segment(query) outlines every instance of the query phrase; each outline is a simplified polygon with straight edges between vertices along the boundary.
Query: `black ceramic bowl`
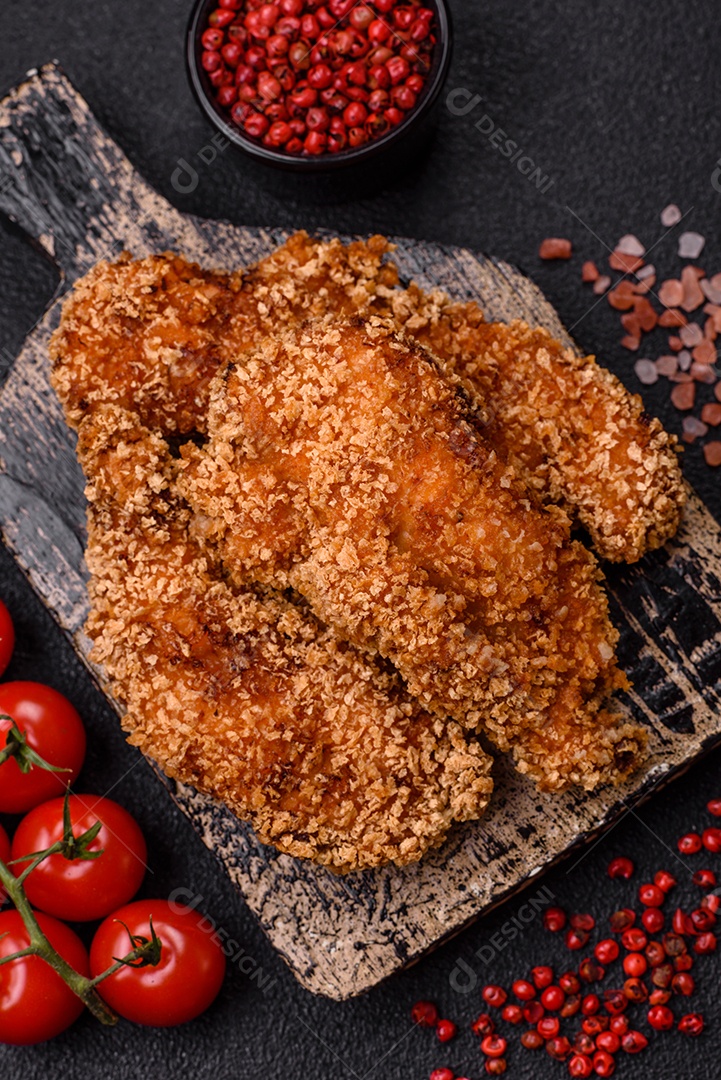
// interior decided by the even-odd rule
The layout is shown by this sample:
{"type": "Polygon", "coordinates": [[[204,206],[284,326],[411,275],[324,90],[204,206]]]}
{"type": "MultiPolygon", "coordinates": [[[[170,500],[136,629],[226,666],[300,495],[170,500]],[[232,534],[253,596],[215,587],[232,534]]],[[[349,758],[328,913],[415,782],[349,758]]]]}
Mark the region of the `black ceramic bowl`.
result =
{"type": "Polygon", "coordinates": [[[450,14],[445,0],[425,0],[426,6],[435,10],[437,42],[433,52],[431,69],[423,89],[415,106],[401,123],[383,136],[358,148],[310,157],[290,154],[268,148],[247,136],[232,122],[225,111],[217,103],[207,74],[201,65],[202,44],[201,37],[206,27],[209,13],[217,7],[217,0],[197,0],[191,15],[186,39],[186,58],[191,86],[201,107],[215,127],[236,146],[258,161],[296,173],[330,172],[367,162],[384,160],[411,145],[416,146],[430,125],[430,117],[445,82],[451,58],[452,44],[452,30],[450,14]]]}

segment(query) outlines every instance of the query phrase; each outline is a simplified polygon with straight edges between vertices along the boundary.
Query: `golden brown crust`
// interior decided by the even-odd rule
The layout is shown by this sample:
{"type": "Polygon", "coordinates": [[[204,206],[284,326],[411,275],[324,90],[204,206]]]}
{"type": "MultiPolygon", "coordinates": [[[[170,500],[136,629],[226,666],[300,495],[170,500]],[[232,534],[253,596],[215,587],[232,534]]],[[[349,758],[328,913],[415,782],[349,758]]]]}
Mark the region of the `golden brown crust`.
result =
{"type": "MultiPolygon", "coordinates": [[[[512,467],[530,483],[541,501],[557,501],[573,514],[586,499],[585,519],[603,550],[615,557],[637,557],[647,545],[661,542],[676,522],[684,494],[671,444],[654,421],[643,453],[657,454],[643,500],[633,488],[626,496],[627,518],[618,517],[613,484],[610,512],[605,492],[606,467],[593,430],[586,431],[590,476],[601,466],[582,498],[573,490],[573,478],[584,479],[562,442],[579,438],[573,427],[586,419],[583,407],[571,412],[572,424],[565,423],[564,396],[543,405],[532,378],[542,353],[547,352],[550,384],[559,384],[559,368],[568,375],[563,394],[578,395],[585,366],[591,372],[589,393],[598,394],[598,424],[602,425],[609,409],[631,417],[618,440],[621,456],[638,442],[639,405],[602,369],[577,361],[546,337],[527,343],[524,328],[487,325],[475,305],[454,305],[440,294],[398,289],[396,269],[383,261],[391,246],[381,237],[347,246],[336,240],[317,242],[300,233],[249,272],[233,274],[210,273],[171,254],[133,261],[126,257],[116,265],[100,264],[80,282],[65,305],[61,327],[53,337],[54,382],[73,425],[107,402],[131,408],[141,421],[168,435],[206,429],[209,387],[219,367],[251,351],[270,334],[331,310],[341,315],[378,311],[394,320],[394,324],[432,346],[448,379],[462,382],[475,408],[469,425],[489,431],[512,467]],[[520,384],[506,377],[515,362],[515,350],[525,350],[520,384]],[[595,527],[605,517],[609,528],[595,527]],[[482,394],[490,393],[491,409],[482,394]]],[[[642,752],[642,733],[602,711],[591,722],[591,707],[573,734],[568,724],[575,687],[558,718],[549,719],[539,734],[530,726],[515,750],[520,766],[552,789],[579,782],[591,788],[609,777],[624,775],[642,752]]],[[[276,563],[283,538],[288,552],[295,551],[300,534],[280,504],[271,529],[276,563]]],[[[503,719],[494,736],[501,746],[510,744],[503,719]]],[[[591,690],[591,698],[599,702],[609,683],[591,690]]],[[[564,530],[563,512],[556,510],[554,528],[564,530]]],[[[584,588],[597,595],[590,575],[584,588]]],[[[576,622],[578,634],[586,633],[580,616],[576,622]]]]}
{"type": "Polygon", "coordinates": [[[101,263],[83,279],[65,305],[62,324],[53,341],[54,382],[75,424],[94,403],[115,402],[134,408],[145,422],[170,432],[203,429],[209,382],[216,370],[280,325],[322,315],[329,310],[345,315],[374,312],[393,318],[398,328],[431,348],[447,373],[460,376],[491,424],[486,434],[526,480],[543,503],[556,503],[587,529],[598,553],[607,560],[632,562],[667,540],[677,529],[687,496],[677,459],[677,440],[644,412],[642,402],[591,357],[579,358],[544,331],[517,324],[486,323],[476,303],[453,303],[440,290],[427,294],[415,285],[400,289],[396,268],[384,259],[392,247],[382,236],[344,246],[339,240],[316,241],[300,232],[247,273],[211,273],[170,254],[132,262],[127,257],[112,266],[101,263]],[[70,351],[75,359],[70,371],[61,357],[70,351]],[[97,370],[101,342],[105,351],[97,370]]]}
{"type": "Polygon", "coordinates": [[[426,295],[414,286],[385,294],[397,323],[441,357],[445,371],[461,376],[472,394],[487,404],[490,414],[487,435],[545,503],[556,503],[587,529],[597,553],[608,560],[635,562],[646,552],[662,545],[678,528],[687,496],[679,465],[677,439],[666,433],[658,419],[646,415],[639,395],[631,395],[617,378],[590,357],[581,357],[563,347],[544,330],[519,321],[509,324],[485,323],[476,304],[454,304],[441,294],[426,295]]]}
{"type": "Polygon", "coordinates": [[[421,348],[398,337],[381,319],[341,324],[334,318],[277,331],[241,362],[222,370],[212,384],[207,446],[187,448],[179,488],[199,515],[195,532],[219,552],[230,575],[296,589],[343,638],[391,659],[414,696],[432,711],[484,729],[500,749],[513,750],[521,768],[548,789],[617,778],[635,764],[643,738],[638,728],[618,729],[618,718],[600,708],[608,693],[627,683],[615,664],[616,631],[611,625],[595,559],[581,544],[569,542],[566,517],[538,509],[514,471],[479,435],[465,401],[421,348]]]}
{"type": "Polygon", "coordinates": [[[229,586],[210,566],[187,532],[189,512],[173,487],[171,461],[166,443],[143,427],[133,415],[112,405],[96,410],[80,424],[78,454],[88,477],[89,535],[87,554],[92,610],[87,629],[94,642],[93,659],[105,666],[118,697],[128,705],[124,723],[131,740],[170,774],[225,801],[241,818],[251,823],[262,841],[340,872],[418,860],[427,849],[441,843],[452,823],[480,817],[491,793],[490,758],[457,725],[431,717],[404,693],[397,678],[333,637],[312,616],[277,596],[229,586]]]}

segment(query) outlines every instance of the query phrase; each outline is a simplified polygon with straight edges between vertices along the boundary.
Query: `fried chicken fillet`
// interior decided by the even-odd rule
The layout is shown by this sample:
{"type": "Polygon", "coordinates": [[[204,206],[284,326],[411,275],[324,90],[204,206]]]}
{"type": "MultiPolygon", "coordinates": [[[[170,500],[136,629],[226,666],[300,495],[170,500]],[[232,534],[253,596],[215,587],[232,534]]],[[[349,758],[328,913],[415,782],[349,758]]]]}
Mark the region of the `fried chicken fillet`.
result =
{"type": "Polygon", "coordinates": [[[160,763],[167,773],[223,800],[238,816],[252,824],[260,840],[290,854],[316,861],[338,872],[411,862],[442,842],[453,822],[479,818],[491,794],[490,758],[454,724],[429,715],[402,690],[398,678],[350,646],[339,642],[308,613],[280,597],[230,585],[214,571],[188,531],[189,511],[173,486],[174,467],[166,441],[145,428],[136,416],[117,406],[98,406],[79,425],[78,455],[88,478],[88,561],[92,610],[86,630],[94,641],[92,658],[106,668],[116,696],[128,706],[123,722],[131,742],[160,763]]]}
{"type": "Polygon", "coordinates": [[[219,554],[233,580],[254,579],[303,594],[318,617],[360,647],[390,659],[422,706],[470,727],[480,726],[500,749],[513,751],[518,767],[547,790],[620,778],[637,764],[644,740],[642,731],[604,709],[604,701],[613,690],[628,685],[615,663],[616,630],[612,627],[596,561],[580,543],[569,541],[566,515],[539,509],[514,471],[483,438],[461,390],[440,373],[431,355],[380,319],[339,323],[331,317],[296,328],[279,329],[253,352],[220,371],[211,385],[207,446],[184,446],[185,469],[178,486],[197,514],[194,533],[219,554]]]}
{"type": "Polygon", "coordinates": [[[55,385],[74,424],[98,402],[117,402],[134,409],[147,424],[167,432],[204,430],[209,382],[222,363],[234,359],[281,323],[292,324],[333,311],[342,316],[376,313],[393,319],[398,329],[431,348],[446,373],[460,375],[479,412],[484,412],[490,440],[525,479],[542,503],[555,503],[587,529],[598,553],[606,559],[633,561],[664,542],[678,527],[686,495],[676,453],[676,440],[644,412],[642,402],[591,357],[579,358],[541,329],[532,329],[523,323],[486,323],[476,303],[454,303],[438,290],[429,295],[415,285],[400,289],[397,270],[386,258],[392,247],[382,236],[345,245],[338,240],[317,241],[300,232],[249,271],[230,274],[208,272],[174,255],[154,256],[134,262],[125,256],[116,264],[100,263],[77,284],[64,309],[63,322],[53,344],[55,385]],[[102,311],[102,318],[89,319],[88,313],[102,311]]]}
{"type": "Polygon", "coordinates": [[[453,302],[440,289],[428,294],[412,282],[408,288],[398,288],[398,270],[385,258],[393,247],[381,237],[371,237],[364,249],[357,244],[345,247],[339,240],[319,242],[300,232],[248,274],[248,280],[275,312],[287,304],[289,270],[300,284],[292,304],[296,319],[303,310],[310,316],[317,312],[316,293],[306,297],[301,284],[306,278],[318,287],[318,276],[324,273],[335,299],[341,293],[340,314],[349,314],[349,303],[358,305],[356,313],[372,312],[393,319],[398,329],[430,348],[446,373],[459,375],[478,407],[486,410],[487,437],[515,467],[544,504],[558,504],[587,531],[598,554],[607,560],[634,562],[669,539],[678,528],[687,496],[678,460],[678,441],[645,412],[640,396],[630,394],[618,379],[589,356],[580,357],[560,344],[544,328],[532,328],[518,319],[510,324],[486,322],[476,302],[453,302]],[[354,292],[348,285],[353,279],[358,285],[354,292]]]}

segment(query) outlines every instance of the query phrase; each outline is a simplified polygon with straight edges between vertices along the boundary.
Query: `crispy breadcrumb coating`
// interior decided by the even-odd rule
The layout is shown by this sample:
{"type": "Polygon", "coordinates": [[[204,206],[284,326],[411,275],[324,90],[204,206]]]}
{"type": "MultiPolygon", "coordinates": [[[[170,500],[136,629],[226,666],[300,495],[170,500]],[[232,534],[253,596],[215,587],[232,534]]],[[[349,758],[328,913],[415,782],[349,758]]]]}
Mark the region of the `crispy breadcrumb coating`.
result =
{"type": "Polygon", "coordinates": [[[677,440],[644,412],[642,402],[591,357],[579,358],[541,329],[531,329],[523,323],[486,323],[476,303],[453,303],[440,290],[429,294],[417,287],[399,288],[396,268],[385,259],[392,246],[382,236],[345,245],[338,239],[317,241],[300,232],[247,273],[211,273],[170,254],[132,262],[126,256],[115,264],[101,263],[80,281],[65,306],[62,324],[53,344],[55,385],[74,423],[98,402],[117,402],[137,411],[144,421],[167,432],[204,430],[209,381],[220,365],[246,350],[281,322],[293,323],[331,311],[344,315],[376,313],[393,318],[398,328],[430,347],[446,371],[460,376],[489,424],[488,437],[524,477],[543,503],[556,503],[587,529],[598,554],[607,559],[632,562],[667,540],[678,527],[687,494],[677,459],[677,440]],[[62,358],[69,354],[74,360],[68,368],[62,358]],[[102,318],[88,316],[102,309],[102,318]]]}
{"type": "MultiPolygon", "coordinates": [[[[363,253],[356,242],[351,252],[337,240],[319,242],[299,232],[252,274],[269,288],[272,308],[284,307],[278,291],[281,264],[297,279],[316,281],[321,270],[348,294],[348,274],[361,282],[359,314],[367,310],[392,318],[400,330],[431,348],[445,371],[462,377],[469,393],[486,413],[487,437],[517,469],[543,502],[557,504],[587,530],[598,554],[612,561],[636,562],[647,551],[661,546],[678,528],[687,496],[678,459],[678,440],[645,412],[640,396],[630,394],[619,380],[592,357],[580,357],[560,344],[546,330],[515,321],[510,324],[485,322],[478,304],[453,302],[439,289],[428,294],[415,284],[400,289],[396,269],[384,258],[393,247],[381,237],[371,237],[363,253]]],[[[317,313],[310,302],[305,305],[308,316],[317,313]]],[[[340,312],[349,313],[345,301],[340,312]]]]}
{"type": "Polygon", "coordinates": [[[128,706],[123,722],[132,743],[159,762],[167,773],[219,798],[253,826],[260,840],[292,855],[313,860],[339,872],[414,861],[443,841],[452,823],[480,817],[491,795],[490,757],[454,723],[430,716],[404,692],[397,677],[335,638],[308,613],[278,596],[230,585],[212,569],[188,531],[189,511],[172,485],[173,464],[165,441],[142,426],[135,415],[115,406],[101,406],[80,423],[78,453],[89,482],[88,563],[92,609],[87,629],[94,642],[92,658],[106,668],[116,696],[128,706]]]}
{"type": "Polygon", "coordinates": [[[565,514],[540,510],[513,469],[478,433],[472,413],[457,387],[441,375],[431,355],[378,318],[339,324],[334,316],[296,328],[279,329],[242,360],[223,369],[211,385],[207,446],[183,448],[186,465],[178,486],[198,515],[195,534],[215,548],[231,578],[296,589],[341,637],[392,660],[417,700],[436,713],[485,730],[499,749],[512,750],[519,767],[548,790],[618,779],[638,763],[644,734],[602,708],[609,693],[628,684],[614,661],[616,639],[595,559],[581,544],[569,541],[565,514]]]}
{"type": "MultiPolygon", "coordinates": [[[[612,557],[637,558],[647,546],[662,542],[676,524],[684,494],[672,441],[641,415],[639,403],[594,362],[577,360],[541,332],[484,323],[476,306],[454,304],[441,294],[399,288],[397,271],[385,258],[391,246],[381,236],[346,246],[337,240],[314,242],[301,232],[247,273],[208,272],[170,253],[133,262],[127,255],[114,265],[100,264],[77,284],[52,343],[53,381],[74,426],[102,403],[117,403],[133,411],[141,421],[169,436],[207,430],[209,384],[220,367],[248,353],[277,328],[293,328],[308,317],[378,312],[434,348],[437,362],[449,378],[461,378],[474,408],[471,423],[492,436],[495,445],[543,502],[554,501],[585,523],[602,551],[612,557]],[[593,429],[579,397],[583,386],[595,402],[593,429]],[[518,380],[509,377],[517,348],[524,355],[518,380]],[[554,385],[576,403],[569,411],[565,396],[553,399],[554,385]],[[610,444],[603,428],[606,419],[615,417],[610,444]],[[536,388],[533,380],[541,369],[545,375],[536,388]],[[635,471],[627,465],[645,454],[635,471]]],[[[575,781],[590,787],[611,775],[622,775],[638,758],[642,739],[636,728],[620,729],[616,718],[600,710],[597,725],[580,725],[573,741],[569,738],[567,709],[537,732],[527,729],[525,755],[543,784],[556,788],[575,781]]],[[[280,512],[272,534],[278,557],[283,532],[288,551],[293,551],[303,530],[292,533],[292,517],[280,512]]],[[[559,510],[554,524],[564,526],[559,510]]]]}
{"type": "Polygon", "coordinates": [[[414,286],[387,297],[397,324],[442,357],[444,370],[462,376],[472,393],[490,405],[487,435],[545,502],[560,505],[587,530],[597,553],[608,560],[634,562],[677,532],[687,495],[678,460],[676,437],[666,433],[659,420],[646,414],[640,396],[630,394],[616,377],[590,357],[581,357],[566,349],[545,330],[515,320],[512,324],[485,323],[476,304],[454,304],[441,294],[429,296],[414,286]]]}

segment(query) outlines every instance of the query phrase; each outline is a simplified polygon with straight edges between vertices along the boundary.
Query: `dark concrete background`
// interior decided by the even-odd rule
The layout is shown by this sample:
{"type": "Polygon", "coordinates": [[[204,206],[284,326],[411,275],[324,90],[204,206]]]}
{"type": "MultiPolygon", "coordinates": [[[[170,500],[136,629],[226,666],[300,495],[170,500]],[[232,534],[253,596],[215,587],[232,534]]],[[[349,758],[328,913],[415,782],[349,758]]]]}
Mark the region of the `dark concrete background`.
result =
{"type": "MultiPolygon", "coordinates": [[[[671,200],[689,212],[685,225],[708,236],[701,264],[711,273],[721,270],[720,195],[711,181],[721,152],[717,72],[721,34],[714,0],[655,3],[506,0],[453,4],[457,45],[448,87],[463,86],[484,99],[472,117],[454,117],[442,109],[437,134],[425,157],[399,178],[380,173],[359,191],[348,185],[320,192],[286,178],[259,172],[230,149],[206,167],[197,156],[212,134],[187,88],[181,46],[190,0],[94,0],[5,0],[0,7],[0,91],[9,88],[31,67],[57,57],[100,119],[148,180],[181,209],[240,223],[396,233],[483,249],[516,263],[540,283],[583,348],[596,352],[636,391],[630,356],[620,348],[617,318],[579,285],[581,258],[604,259],[605,247],[630,230],[651,246],[662,234],[658,213],[671,200]],[[544,196],[494,149],[473,125],[483,110],[555,181],[544,196]],[[572,265],[539,263],[538,240],[548,235],[570,236],[577,254],[572,265]],[[190,196],[174,192],[170,179],[180,157],[196,163],[201,181],[190,196]]],[[[90,747],[83,778],[87,790],[107,791],[136,813],[149,841],[151,869],[143,894],[164,896],[178,885],[202,894],[206,911],[248,950],[273,983],[265,993],[233,966],[217,1004],[197,1022],[172,1031],[138,1029],[122,1022],[110,1032],[86,1016],[54,1043],[31,1049],[0,1049],[3,1076],[43,1080],[188,1076],[202,1078],[421,1080],[444,1063],[475,1080],[485,1073],[467,1023],[479,1009],[478,994],[454,994],[448,978],[460,955],[487,981],[507,982],[535,963],[570,959],[537,920],[486,965],[473,955],[521,906],[514,900],[417,965],[361,999],[340,1005],[312,997],[297,986],[218,867],[135,752],[125,745],[116,720],[5,552],[0,549],[0,592],[15,618],[19,645],[7,678],[36,678],[56,686],[76,703],[89,727],[90,747]],[[409,1031],[409,1007],[418,997],[431,997],[467,1030],[444,1049],[428,1033],[409,1031]]],[[[608,881],[603,868],[614,854],[629,853],[641,867],[638,882],[663,865],[679,873],[686,903],[694,893],[674,851],[679,833],[704,823],[704,801],[721,793],[718,753],[620,823],[578,863],[570,860],[541,879],[565,907],[602,913],[631,900],[635,889],[608,881]]],[[[672,1033],[655,1039],[653,1052],[620,1061],[617,1076],[720,1078],[719,958],[698,962],[698,995],[687,1004],[706,1013],[708,1032],[695,1042],[672,1033]]],[[[0,221],[0,351],[13,356],[54,292],[56,273],[6,221],[0,221]]],[[[685,454],[685,471],[715,514],[721,515],[718,474],[704,466],[698,446],[685,454]]],[[[563,1065],[519,1049],[514,1039],[507,1076],[540,1078],[566,1075],[563,1065]]],[[[667,384],[643,391],[647,406],[678,432],[679,416],[667,406],[667,384]]],[[[653,252],[660,273],[679,272],[673,236],[653,252]]]]}

